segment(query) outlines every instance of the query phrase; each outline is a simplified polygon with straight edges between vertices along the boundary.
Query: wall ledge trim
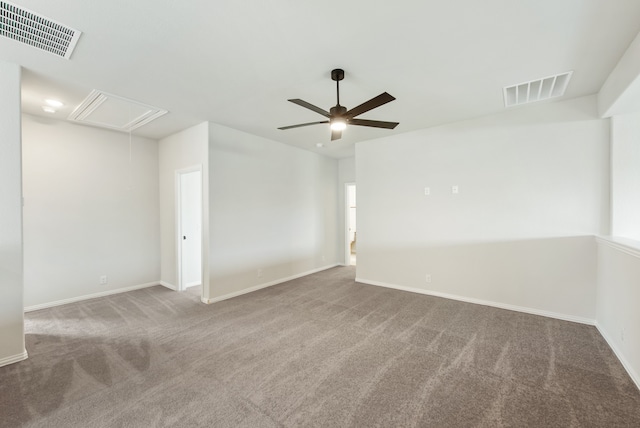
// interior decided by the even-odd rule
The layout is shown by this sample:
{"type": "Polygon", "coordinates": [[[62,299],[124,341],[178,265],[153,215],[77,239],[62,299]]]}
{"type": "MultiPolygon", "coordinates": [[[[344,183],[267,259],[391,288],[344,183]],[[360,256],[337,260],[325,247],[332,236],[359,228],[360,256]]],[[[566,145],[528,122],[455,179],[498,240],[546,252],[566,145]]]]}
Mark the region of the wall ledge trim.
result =
{"type": "Polygon", "coordinates": [[[617,250],[635,257],[640,258],[640,242],[633,240],[625,238],[609,236],[597,236],[596,240],[598,244],[602,244],[617,250]]]}
{"type": "Polygon", "coordinates": [[[28,358],[28,354],[26,350],[26,349],[21,353],[16,355],[10,356],[0,359],[0,367],[11,364],[19,362],[27,359],[28,358]]]}
{"type": "Polygon", "coordinates": [[[410,287],[403,286],[365,279],[356,277],[356,282],[404,291],[438,297],[475,304],[492,307],[540,316],[589,325],[595,325],[596,321],[592,319],[537,309],[478,299],[434,291],[410,287]]]}
{"type": "Polygon", "coordinates": [[[253,292],[265,288],[282,283],[329,269],[342,265],[335,263],[311,270],[298,274],[261,284],[235,292],[212,298],[206,298],[202,297],[201,301],[206,304],[210,304],[253,292]]]}
{"type": "Polygon", "coordinates": [[[623,353],[616,347],[614,342],[604,328],[596,320],[595,326],[601,335],[605,340],[618,359],[633,381],[638,389],[640,390],[640,376],[635,371],[632,366],[625,358],[623,353]]]}
{"type": "Polygon", "coordinates": [[[29,312],[58,306],[101,297],[127,292],[150,287],[160,285],[160,281],[154,281],[152,282],[105,291],[103,292],[89,294],[61,300],[35,305],[25,307],[23,312],[29,312]]]}

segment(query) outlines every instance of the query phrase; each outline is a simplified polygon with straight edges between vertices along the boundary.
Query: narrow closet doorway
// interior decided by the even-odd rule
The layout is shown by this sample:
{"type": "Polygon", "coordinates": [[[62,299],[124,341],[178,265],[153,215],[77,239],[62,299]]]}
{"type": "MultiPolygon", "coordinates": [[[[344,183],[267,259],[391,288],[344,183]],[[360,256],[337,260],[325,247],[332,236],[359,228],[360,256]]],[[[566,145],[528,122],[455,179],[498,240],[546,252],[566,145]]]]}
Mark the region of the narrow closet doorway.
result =
{"type": "Polygon", "coordinates": [[[200,167],[177,171],[177,190],[178,216],[177,220],[178,242],[178,272],[179,290],[185,290],[190,287],[200,286],[202,282],[202,173],[200,167]]]}
{"type": "Polygon", "coordinates": [[[345,264],[352,266],[356,265],[357,240],[356,223],[356,187],[355,183],[348,183],[346,186],[346,211],[345,215],[346,231],[346,257],[345,264]]]}

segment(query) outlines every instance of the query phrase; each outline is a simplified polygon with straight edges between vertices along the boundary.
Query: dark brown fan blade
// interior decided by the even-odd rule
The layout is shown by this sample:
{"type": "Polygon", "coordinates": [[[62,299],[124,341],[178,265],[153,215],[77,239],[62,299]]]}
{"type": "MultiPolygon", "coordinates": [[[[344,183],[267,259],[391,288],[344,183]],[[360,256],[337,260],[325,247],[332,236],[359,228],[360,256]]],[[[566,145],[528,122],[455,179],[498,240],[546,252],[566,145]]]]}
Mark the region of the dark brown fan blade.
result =
{"type": "Polygon", "coordinates": [[[307,126],[318,124],[322,124],[329,123],[329,121],[320,121],[316,122],[313,122],[300,124],[282,127],[280,127],[277,129],[284,130],[307,126]]]}
{"type": "Polygon", "coordinates": [[[322,109],[303,100],[299,99],[289,99],[288,101],[306,108],[318,113],[328,118],[330,117],[330,113],[322,109]]]}
{"type": "Polygon", "coordinates": [[[389,122],[373,120],[359,119],[351,119],[348,123],[351,125],[364,126],[382,128],[393,129],[400,123],[396,122],[389,122]]]}
{"type": "Polygon", "coordinates": [[[391,101],[395,100],[396,98],[385,92],[375,97],[370,100],[365,102],[358,106],[353,108],[346,112],[345,116],[352,118],[357,116],[372,109],[376,108],[391,101]]]}
{"type": "Polygon", "coordinates": [[[331,141],[333,141],[341,138],[342,134],[342,131],[340,130],[332,130],[331,137],[331,141]]]}

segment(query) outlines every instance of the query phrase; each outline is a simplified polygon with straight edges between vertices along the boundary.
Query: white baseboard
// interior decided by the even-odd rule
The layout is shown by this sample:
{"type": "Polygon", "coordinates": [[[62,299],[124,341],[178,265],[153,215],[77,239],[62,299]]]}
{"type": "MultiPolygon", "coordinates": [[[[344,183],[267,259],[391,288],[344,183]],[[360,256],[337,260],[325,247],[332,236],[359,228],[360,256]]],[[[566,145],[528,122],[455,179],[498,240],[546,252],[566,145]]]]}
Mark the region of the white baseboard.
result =
{"type": "Polygon", "coordinates": [[[336,263],[308,271],[302,273],[261,284],[235,292],[227,294],[222,296],[211,298],[201,298],[201,301],[206,304],[210,304],[225,300],[245,294],[253,292],[265,288],[282,283],[305,276],[312,274],[338,266],[341,264],[336,263]]]}
{"type": "Polygon", "coordinates": [[[636,372],[632,366],[626,359],[623,353],[619,350],[610,336],[596,321],[595,326],[598,330],[607,343],[623,366],[640,391],[640,376],[636,372]]]}
{"type": "Polygon", "coordinates": [[[156,281],[148,283],[126,287],[85,295],[75,297],[36,305],[29,306],[24,308],[24,312],[29,312],[53,307],[81,301],[95,298],[102,297],[145,288],[160,285],[160,281],[156,281]]]}
{"type": "Polygon", "coordinates": [[[172,284],[165,281],[159,281],[159,283],[160,285],[165,287],[174,291],[178,291],[178,287],[172,284]]]}
{"type": "MultiPolygon", "coordinates": [[[[165,287],[174,291],[179,291],[179,287],[175,285],[165,281],[159,281],[160,285],[165,287]]],[[[197,281],[197,282],[188,283],[185,288],[188,288],[201,285],[201,282],[197,281]]]]}
{"type": "Polygon", "coordinates": [[[377,281],[373,281],[361,278],[356,278],[356,282],[404,291],[427,295],[476,304],[525,313],[574,322],[590,325],[595,325],[595,320],[564,314],[552,312],[531,308],[472,298],[434,291],[385,283],[377,281]]]}
{"type": "Polygon", "coordinates": [[[22,361],[28,358],[28,354],[26,350],[26,348],[22,353],[0,359],[0,367],[18,362],[22,361]]]}

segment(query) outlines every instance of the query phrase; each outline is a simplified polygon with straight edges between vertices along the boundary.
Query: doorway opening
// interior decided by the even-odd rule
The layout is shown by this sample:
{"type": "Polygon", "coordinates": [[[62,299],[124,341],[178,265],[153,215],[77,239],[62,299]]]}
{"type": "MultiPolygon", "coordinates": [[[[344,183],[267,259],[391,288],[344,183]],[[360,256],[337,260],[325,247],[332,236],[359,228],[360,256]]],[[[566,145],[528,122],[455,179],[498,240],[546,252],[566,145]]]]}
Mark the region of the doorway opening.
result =
{"type": "Polygon", "coordinates": [[[177,272],[178,286],[179,291],[202,286],[202,170],[200,166],[176,171],[177,217],[176,221],[178,266],[177,272]]]}
{"type": "Polygon", "coordinates": [[[345,236],[346,240],[345,257],[345,264],[348,266],[355,266],[356,264],[357,241],[356,220],[356,187],[355,183],[347,183],[345,186],[345,221],[346,231],[345,236]]]}

